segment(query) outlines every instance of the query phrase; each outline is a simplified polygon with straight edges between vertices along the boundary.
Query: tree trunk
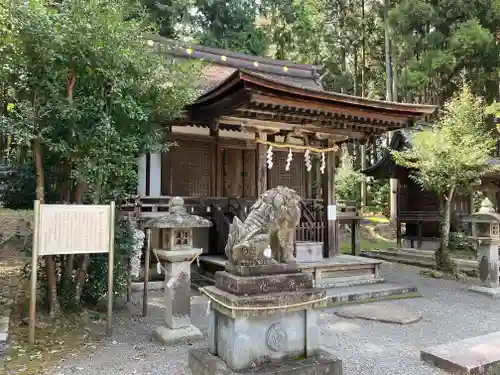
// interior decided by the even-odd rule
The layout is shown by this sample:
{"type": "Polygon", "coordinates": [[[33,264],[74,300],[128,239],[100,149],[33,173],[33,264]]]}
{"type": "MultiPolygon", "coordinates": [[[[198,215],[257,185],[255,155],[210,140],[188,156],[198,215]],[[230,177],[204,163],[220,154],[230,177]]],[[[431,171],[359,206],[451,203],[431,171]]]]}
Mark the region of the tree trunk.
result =
{"type": "MultiPolygon", "coordinates": [[[[361,48],[361,96],[365,97],[366,84],[365,80],[366,60],[366,49],[365,26],[365,0],[361,0],[362,24],[361,34],[362,32],[361,48]]],[[[364,175],[361,184],[361,190],[360,194],[361,200],[361,207],[365,208],[367,204],[367,183],[366,178],[364,175]]],[[[361,170],[365,170],[367,167],[366,143],[363,143],[360,147],[360,166],[361,170]]]]}
{"type": "MultiPolygon", "coordinates": [[[[79,305],[83,289],[83,286],[86,280],[87,272],[88,267],[90,259],[90,254],[83,254],[82,257],[79,269],[76,277],[75,282],[74,300],[77,306],[79,305]]],[[[78,182],[76,187],[75,194],[75,204],[82,204],[83,198],[84,189],[84,185],[82,182],[78,182]]]]}
{"type": "MultiPolygon", "coordinates": [[[[60,308],[57,293],[57,282],[54,257],[50,255],[45,257],[46,272],[47,274],[48,292],[49,316],[54,317],[59,312],[60,308]]],[[[36,183],[36,198],[42,205],[44,202],[45,195],[44,186],[44,175],[42,157],[41,143],[39,138],[35,138],[32,142],[32,147],[35,161],[36,183]]]]}
{"type": "Polygon", "coordinates": [[[449,243],[449,239],[451,220],[451,212],[452,202],[454,194],[455,188],[453,185],[450,190],[444,199],[443,206],[443,216],[441,224],[441,245],[439,250],[444,251],[448,250],[449,243]]]}
{"type": "Polygon", "coordinates": [[[452,186],[447,194],[444,198],[443,203],[443,209],[441,225],[441,234],[440,247],[436,253],[436,263],[439,269],[449,272],[449,271],[453,271],[453,266],[449,257],[448,251],[449,243],[449,239],[451,220],[451,208],[455,190],[455,186],[452,186]]]}

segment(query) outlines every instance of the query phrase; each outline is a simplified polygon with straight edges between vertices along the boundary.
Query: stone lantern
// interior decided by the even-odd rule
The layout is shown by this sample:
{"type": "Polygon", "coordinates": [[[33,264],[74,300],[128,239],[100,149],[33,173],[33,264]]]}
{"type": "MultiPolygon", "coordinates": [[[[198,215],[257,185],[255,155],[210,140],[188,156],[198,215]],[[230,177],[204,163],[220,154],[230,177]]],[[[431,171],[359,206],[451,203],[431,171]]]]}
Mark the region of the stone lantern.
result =
{"type": "Polygon", "coordinates": [[[161,261],[165,262],[165,306],[166,310],[165,317],[165,325],[157,328],[154,336],[161,342],[170,344],[182,341],[193,341],[201,338],[202,334],[196,327],[191,324],[191,310],[190,301],[191,292],[190,271],[191,263],[202,253],[202,249],[193,248],[193,228],[208,227],[212,226],[212,222],[202,217],[188,213],[184,204],[184,199],[175,196],[171,201],[168,213],[152,219],[145,223],[145,228],[157,228],[159,237],[158,242],[159,248],[154,250],[161,261]]]}
{"type": "Polygon", "coordinates": [[[475,285],[469,286],[469,289],[478,292],[489,295],[495,298],[500,298],[499,267],[500,224],[500,215],[494,210],[493,205],[487,197],[482,203],[479,211],[471,215],[466,221],[472,223],[472,235],[469,239],[477,246],[477,259],[479,263],[479,275],[481,282],[480,286],[475,285]]]}

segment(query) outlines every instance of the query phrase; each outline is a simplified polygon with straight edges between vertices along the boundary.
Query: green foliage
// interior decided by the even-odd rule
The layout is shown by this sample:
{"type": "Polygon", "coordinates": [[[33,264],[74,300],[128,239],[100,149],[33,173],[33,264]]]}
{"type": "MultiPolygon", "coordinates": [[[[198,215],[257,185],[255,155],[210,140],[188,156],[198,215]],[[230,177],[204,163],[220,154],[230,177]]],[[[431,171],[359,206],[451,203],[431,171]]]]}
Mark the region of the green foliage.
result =
{"type": "Polygon", "coordinates": [[[260,8],[260,3],[252,0],[229,1],[221,0],[143,0],[159,27],[160,35],[170,38],[193,39],[204,45],[233,50],[254,55],[265,55],[267,47],[267,35],[256,23],[260,8]]]}
{"type": "Polygon", "coordinates": [[[468,240],[468,234],[464,232],[451,232],[449,236],[449,246],[450,250],[455,251],[471,251],[472,253],[472,247],[468,240]]]}
{"type": "Polygon", "coordinates": [[[374,206],[382,210],[383,215],[389,215],[389,196],[390,188],[388,180],[373,180],[368,186],[370,200],[369,205],[374,206]]]}
{"type": "MultiPolygon", "coordinates": [[[[196,96],[199,65],[193,62],[164,64],[164,57],[152,51],[143,36],[151,32],[151,20],[141,7],[128,0],[72,0],[50,3],[43,0],[30,0],[25,2],[7,1],[6,13],[0,13],[3,29],[13,30],[7,43],[0,41],[0,48],[14,54],[8,59],[1,57],[8,65],[9,75],[2,73],[8,90],[0,94],[5,109],[0,115],[0,133],[15,139],[17,149],[29,149],[38,140],[41,144],[42,166],[46,181],[63,197],[67,186],[69,197],[75,196],[75,185],[84,186],[84,203],[107,203],[111,200],[117,201],[133,191],[137,180],[137,157],[140,153],[164,150],[162,123],[179,117],[185,105],[196,96]],[[68,166],[68,170],[61,169],[61,161],[68,166]]],[[[66,257],[59,257],[56,261],[61,300],[73,308],[72,303],[79,303],[70,297],[80,288],[77,275],[86,272],[84,257],[76,257],[75,265],[81,265],[67,275],[65,271],[66,257]]],[[[87,284],[84,289],[86,301],[96,302],[103,292],[102,285],[108,280],[103,272],[103,261],[101,255],[92,255],[87,284]]],[[[127,264],[117,251],[116,268],[116,287],[121,286],[126,278],[127,264]]],[[[117,249],[126,254],[127,235],[117,234],[117,249]]]]}
{"type": "Polygon", "coordinates": [[[465,86],[444,106],[439,120],[430,128],[413,133],[413,147],[407,151],[393,153],[396,163],[415,170],[412,177],[425,189],[443,195],[448,194],[451,188],[467,192],[474,184],[478,182],[479,178],[493,169],[487,162],[495,146],[496,141],[486,126],[485,109],[482,99],[473,95],[469,87],[465,86]]]}
{"type": "Polygon", "coordinates": [[[352,163],[346,162],[348,163],[343,163],[341,167],[336,170],[335,183],[335,191],[338,199],[346,201],[359,201],[360,197],[360,185],[364,178],[364,176],[360,172],[353,170],[352,163]]]}
{"type": "Polygon", "coordinates": [[[448,249],[451,214],[451,205],[456,192],[471,192],[472,188],[480,182],[480,178],[487,173],[496,169],[488,163],[491,154],[495,147],[496,142],[486,124],[485,107],[481,98],[473,95],[469,87],[465,86],[446,103],[437,122],[427,129],[414,133],[412,148],[402,152],[392,152],[397,163],[413,170],[411,177],[426,190],[436,192],[442,201],[443,215],[441,223],[441,243],[440,254],[436,254],[436,259],[439,265],[445,270],[451,266],[448,262],[448,257],[443,253],[448,249]]]}
{"type": "MultiPolygon", "coordinates": [[[[128,257],[131,253],[132,245],[132,235],[131,227],[127,221],[122,220],[117,222],[115,230],[115,246],[113,291],[115,301],[119,303],[122,302],[127,289],[128,273],[128,257]]],[[[108,290],[108,285],[107,281],[108,273],[108,254],[97,254],[92,257],[88,270],[88,278],[95,281],[86,283],[83,292],[82,298],[83,302],[94,306],[100,303],[106,297],[108,290]]]]}

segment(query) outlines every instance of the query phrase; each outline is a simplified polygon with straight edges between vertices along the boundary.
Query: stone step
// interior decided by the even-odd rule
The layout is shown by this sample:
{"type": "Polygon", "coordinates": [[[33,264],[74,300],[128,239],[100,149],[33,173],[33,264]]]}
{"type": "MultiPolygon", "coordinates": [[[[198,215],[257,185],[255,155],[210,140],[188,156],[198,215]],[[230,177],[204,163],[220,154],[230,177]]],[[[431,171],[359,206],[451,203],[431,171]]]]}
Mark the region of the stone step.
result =
{"type": "Polygon", "coordinates": [[[496,332],[490,334],[462,340],[442,345],[421,350],[421,359],[427,363],[454,374],[466,375],[487,374],[495,375],[500,373],[500,332],[496,332]]]}
{"type": "Polygon", "coordinates": [[[383,300],[413,298],[420,297],[417,288],[413,286],[407,286],[390,283],[377,283],[379,284],[350,286],[342,288],[333,288],[327,289],[328,304],[331,306],[341,305],[351,303],[373,302],[383,300]]]}
{"type": "MultiPolygon", "coordinates": [[[[428,251],[415,249],[410,252],[406,249],[401,251],[389,250],[383,250],[362,252],[359,256],[372,259],[377,259],[386,261],[411,265],[428,268],[436,268],[435,259],[433,255],[428,251]],[[419,250],[423,254],[418,254],[419,250]]],[[[453,258],[452,259],[457,262],[458,268],[464,272],[472,272],[478,270],[478,262],[474,260],[459,259],[453,258]]]]}
{"type": "Polygon", "coordinates": [[[315,287],[324,288],[339,288],[352,286],[359,285],[366,285],[379,283],[384,282],[384,278],[376,277],[372,274],[369,275],[359,275],[355,276],[339,277],[328,279],[323,279],[316,283],[315,287]]]}
{"type": "Polygon", "coordinates": [[[425,251],[426,252],[411,251],[403,250],[399,250],[385,249],[383,250],[378,250],[370,252],[377,255],[386,256],[399,257],[407,259],[416,260],[429,261],[434,261],[435,258],[434,253],[425,251]]]}
{"type": "Polygon", "coordinates": [[[391,254],[392,255],[381,254],[377,252],[366,252],[361,254],[361,256],[369,258],[383,260],[389,262],[406,264],[416,266],[430,268],[436,268],[435,260],[425,259],[415,259],[407,257],[401,255],[391,254]]]}

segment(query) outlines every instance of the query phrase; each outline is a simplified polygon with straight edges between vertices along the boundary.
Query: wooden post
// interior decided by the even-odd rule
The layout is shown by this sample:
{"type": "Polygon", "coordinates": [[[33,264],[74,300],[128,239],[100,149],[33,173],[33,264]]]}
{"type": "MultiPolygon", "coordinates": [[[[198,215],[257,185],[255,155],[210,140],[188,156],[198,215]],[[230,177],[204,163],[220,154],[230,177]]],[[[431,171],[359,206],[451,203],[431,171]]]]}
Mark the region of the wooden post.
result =
{"type": "Polygon", "coordinates": [[[417,228],[417,232],[418,240],[417,245],[418,249],[421,249],[423,244],[422,237],[422,225],[423,225],[421,221],[418,221],[417,228]]]}
{"type": "Polygon", "coordinates": [[[351,238],[351,254],[354,256],[359,256],[360,252],[360,219],[355,219],[352,221],[351,238]]]}
{"type": "Polygon", "coordinates": [[[31,279],[30,290],[31,295],[30,296],[29,323],[28,340],[30,345],[34,345],[35,341],[36,314],[37,294],[37,277],[38,255],[39,236],[40,214],[40,201],[36,200],[34,203],[34,223],[32,251],[31,279]]]}
{"type": "MultiPolygon", "coordinates": [[[[265,192],[268,188],[267,174],[268,174],[266,153],[267,149],[266,145],[257,142],[256,149],[256,168],[257,186],[256,188],[257,196],[259,196],[265,192]]],[[[265,133],[256,133],[256,137],[258,137],[263,140],[266,140],[267,137],[265,133]]]]}
{"type": "Polygon", "coordinates": [[[215,165],[214,170],[216,171],[213,175],[212,187],[214,196],[219,197],[223,196],[223,182],[222,149],[220,144],[219,129],[210,130],[210,136],[215,138],[216,142],[213,148],[214,150],[214,159],[213,161],[215,165]]]}
{"type": "Polygon", "coordinates": [[[400,183],[398,183],[397,186],[397,192],[396,196],[397,204],[396,203],[397,209],[396,227],[396,231],[397,247],[401,249],[402,241],[401,226],[400,213],[401,209],[400,208],[401,196],[401,192],[400,183]]]}
{"type": "Polygon", "coordinates": [[[113,284],[114,262],[114,245],[115,223],[115,202],[110,202],[110,226],[109,237],[110,241],[109,245],[108,264],[108,323],[107,330],[108,336],[111,336],[113,331],[113,284]]]}
{"type": "MultiPolygon", "coordinates": [[[[340,254],[338,232],[337,210],[335,192],[335,165],[336,153],[332,152],[326,153],[326,167],[324,172],[322,182],[323,188],[323,204],[325,225],[325,229],[323,245],[323,257],[332,257],[340,254]]],[[[331,147],[333,143],[330,139],[327,144],[327,147],[331,147]]]]}
{"type": "Polygon", "coordinates": [[[149,279],[150,267],[151,235],[151,229],[147,227],[146,232],[146,238],[145,261],[144,281],[143,294],[143,317],[146,317],[148,314],[148,289],[149,279]]]}
{"type": "Polygon", "coordinates": [[[131,257],[128,257],[127,261],[128,261],[129,270],[127,280],[127,295],[126,297],[127,303],[131,301],[132,287],[132,276],[130,272],[130,265],[131,257]]]}

